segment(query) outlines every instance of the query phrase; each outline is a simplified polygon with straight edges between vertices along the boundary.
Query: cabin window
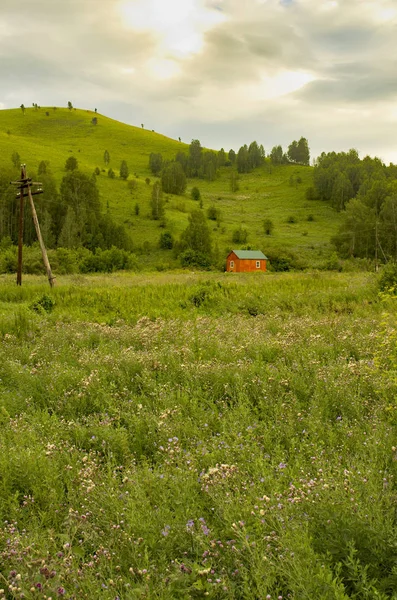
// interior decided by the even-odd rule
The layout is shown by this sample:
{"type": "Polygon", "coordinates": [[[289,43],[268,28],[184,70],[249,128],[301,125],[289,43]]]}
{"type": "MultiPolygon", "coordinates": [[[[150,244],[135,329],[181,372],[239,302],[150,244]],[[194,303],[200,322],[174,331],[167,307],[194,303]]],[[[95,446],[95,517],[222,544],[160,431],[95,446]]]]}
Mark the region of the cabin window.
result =
{"type": "Polygon", "coordinates": [[[260,261],[256,261],[256,268],[259,269],[260,267],[260,261]]]}
{"type": "Polygon", "coordinates": [[[234,267],[234,261],[230,261],[230,269],[233,269],[234,267]]]}

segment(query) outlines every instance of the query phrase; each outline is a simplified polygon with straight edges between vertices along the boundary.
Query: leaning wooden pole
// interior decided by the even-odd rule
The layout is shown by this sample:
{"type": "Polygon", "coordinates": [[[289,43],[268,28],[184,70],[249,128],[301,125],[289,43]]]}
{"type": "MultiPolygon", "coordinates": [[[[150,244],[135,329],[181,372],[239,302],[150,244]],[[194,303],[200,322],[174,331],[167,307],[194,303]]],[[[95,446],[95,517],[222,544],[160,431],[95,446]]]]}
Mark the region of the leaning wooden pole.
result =
{"type": "MultiPolygon", "coordinates": [[[[53,276],[47,253],[44,242],[42,237],[40,228],[30,187],[29,182],[27,182],[27,188],[32,214],[33,219],[42,254],[43,261],[47,272],[47,275],[50,286],[53,287],[55,283],[55,276],[53,276]]],[[[26,173],[26,169],[24,172],[24,178],[27,179],[26,173]]]]}
{"type": "MultiPolygon", "coordinates": [[[[23,245],[23,236],[24,214],[24,191],[21,187],[20,194],[20,199],[19,222],[18,245],[18,253],[17,276],[17,285],[22,285],[22,267],[23,245]]],[[[21,164],[21,180],[24,176],[24,169],[21,164]]]]}

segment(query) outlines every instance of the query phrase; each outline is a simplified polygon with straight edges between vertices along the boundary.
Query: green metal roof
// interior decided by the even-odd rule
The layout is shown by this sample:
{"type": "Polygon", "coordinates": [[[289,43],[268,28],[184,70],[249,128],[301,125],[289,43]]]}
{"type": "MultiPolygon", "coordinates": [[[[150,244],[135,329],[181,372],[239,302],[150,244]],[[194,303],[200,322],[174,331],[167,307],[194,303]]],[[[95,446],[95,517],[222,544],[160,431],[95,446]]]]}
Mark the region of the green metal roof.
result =
{"type": "Polygon", "coordinates": [[[267,260],[267,257],[260,251],[238,250],[233,250],[234,254],[240,259],[262,260],[264,259],[267,260]]]}

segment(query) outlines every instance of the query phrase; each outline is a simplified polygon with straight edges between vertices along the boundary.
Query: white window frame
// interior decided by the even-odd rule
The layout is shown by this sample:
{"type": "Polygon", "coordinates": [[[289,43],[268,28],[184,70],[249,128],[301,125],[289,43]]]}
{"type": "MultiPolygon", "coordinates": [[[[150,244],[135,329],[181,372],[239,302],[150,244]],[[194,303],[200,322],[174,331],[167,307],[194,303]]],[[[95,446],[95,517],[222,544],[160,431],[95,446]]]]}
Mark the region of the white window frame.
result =
{"type": "Polygon", "coordinates": [[[260,267],[260,262],[258,259],[256,262],[256,268],[259,269],[260,267]]]}
{"type": "Polygon", "coordinates": [[[232,259],[229,264],[229,268],[232,269],[234,268],[234,262],[232,259]]]}

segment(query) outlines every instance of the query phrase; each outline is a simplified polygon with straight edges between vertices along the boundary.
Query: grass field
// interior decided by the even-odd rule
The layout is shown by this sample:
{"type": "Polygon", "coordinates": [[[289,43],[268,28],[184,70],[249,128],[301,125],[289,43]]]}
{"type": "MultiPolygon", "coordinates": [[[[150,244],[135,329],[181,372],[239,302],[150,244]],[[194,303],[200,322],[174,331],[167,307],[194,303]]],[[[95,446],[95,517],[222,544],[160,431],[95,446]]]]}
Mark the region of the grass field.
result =
{"type": "MultiPolygon", "coordinates": [[[[72,155],[76,157],[82,171],[90,175],[97,166],[102,171],[97,180],[104,212],[108,210],[115,219],[126,226],[137,248],[141,248],[144,242],[149,264],[160,261],[166,265],[175,266],[175,262],[169,251],[158,249],[159,238],[164,229],[160,229],[157,222],[150,219],[150,199],[152,186],[144,182],[149,176],[152,185],[155,179],[148,169],[150,152],[160,152],[167,159],[173,159],[179,150],[189,151],[187,145],[141,128],[129,126],[99,115],[97,126],[90,122],[95,115],[93,111],[44,108],[39,110],[27,109],[24,115],[20,109],[0,111],[0,150],[3,157],[2,167],[11,166],[11,154],[17,151],[23,162],[27,163],[29,172],[36,172],[41,159],[49,161],[49,168],[59,184],[65,173],[64,166],[67,158],[72,155]],[[110,155],[110,167],[118,174],[122,159],[126,160],[130,170],[130,179],[137,181],[137,188],[131,192],[124,180],[108,178],[103,158],[106,149],[110,155]],[[137,202],[140,207],[139,217],[134,213],[137,202]]],[[[168,196],[166,206],[166,228],[177,238],[186,227],[189,212],[198,205],[190,197],[191,187],[198,186],[201,192],[205,212],[213,204],[222,212],[219,223],[210,222],[214,241],[218,246],[221,256],[225,256],[236,244],[232,242],[233,231],[241,226],[248,231],[248,244],[269,254],[292,252],[305,264],[321,267],[332,251],[329,238],[337,232],[341,216],[323,202],[305,200],[305,191],[312,181],[311,167],[285,166],[270,169],[262,167],[247,175],[242,175],[239,182],[240,188],[235,194],[230,191],[230,168],[222,168],[216,181],[189,180],[185,196],[168,196]],[[262,224],[266,217],[274,222],[274,233],[270,236],[265,236],[262,224]],[[290,186],[290,177],[301,178],[300,184],[290,186]]]]}
{"type": "Polygon", "coordinates": [[[4,598],[170,599],[211,598],[218,599],[397,599],[396,530],[397,423],[395,402],[397,362],[395,306],[392,298],[379,298],[374,274],[290,274],[240,275],[161,273],[63,278],[51,292],[35,277],[25,277],[23,288],[16,288],[13,277],[0,277],[0,580],[4,598]]]}

